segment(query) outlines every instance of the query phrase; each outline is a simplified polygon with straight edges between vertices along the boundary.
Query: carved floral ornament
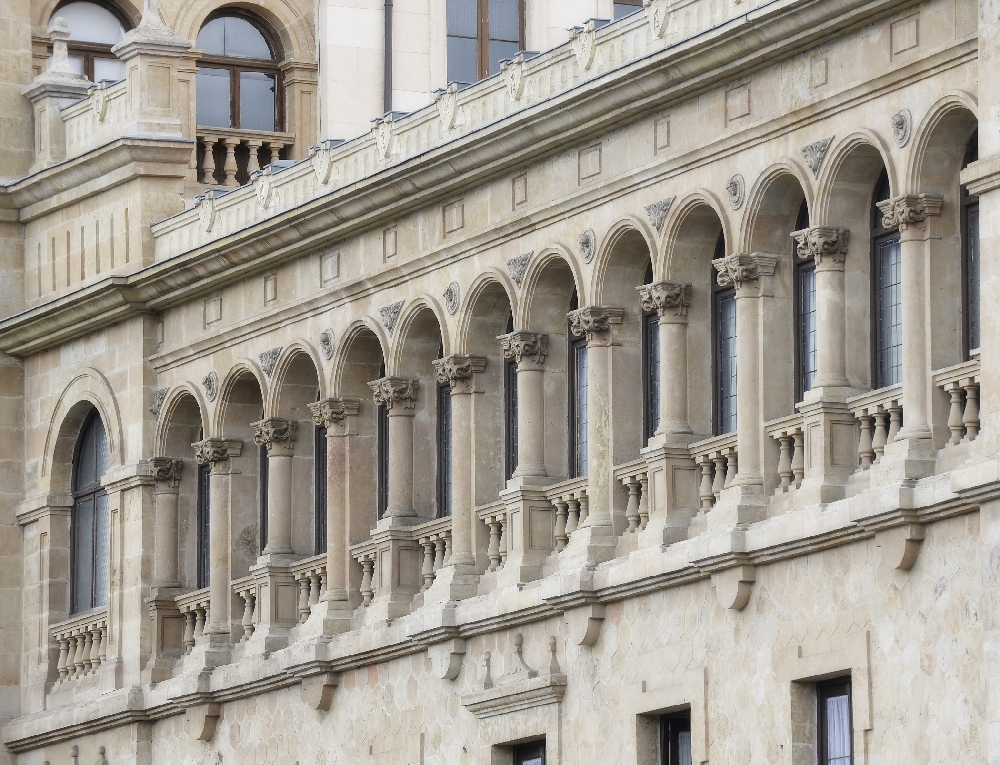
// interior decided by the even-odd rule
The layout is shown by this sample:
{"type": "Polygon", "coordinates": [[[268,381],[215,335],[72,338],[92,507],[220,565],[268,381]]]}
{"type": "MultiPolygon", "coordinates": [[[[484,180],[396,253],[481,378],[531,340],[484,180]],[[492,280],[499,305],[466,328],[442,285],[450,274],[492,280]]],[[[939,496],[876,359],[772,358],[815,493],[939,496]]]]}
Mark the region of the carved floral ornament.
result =
{"type": "Polygon", "coordinates": [[[647,20],[652,30],[654,37],[659,38],[663,37],[667,29],[668,15],[667,10],[668,0],[644,0],[643,3],[645,10],[647,20]]]}
{"type": "Polygon", "coordinates": [[[534,253],[535,252],[531,251],[522,255],[507,260],[506,265],[511,277],[520,289],[522,285],[528,264],[534,253]]]}
{"type": "Polygon", "coordinates": [[[342,422],[349,416],[357,415],[360,409],[360,401],[356,399],[342,398],[326,398],[308,405],[314,424],[321,427],[329,427],[342,422]]]}
{"type": "Polygon", "coordinates": [[[577,337],[586,336],[588,342],[593,341],[597,335],[609,335],[613,325],[621,323],[624,312],[623,308],[603,306],[588,306],[568,313],[567,316],[570,320],[570,329],[573,335],[577,337]]]}
{"type": "Polygon", "coordinates": [[[380,307],[378,310],[383,324],[390,333],[393,331],[401,311],[404,304],[404,300],[398,300],[386,306],[380,307]]]}
{"type": "Polygon", "coordinates": [[[183,465],[183,460],[166,457],[155,457],[150,460],[151,473],[154,479],[159,482],[166,482],[170,488],[178,488],[181,477],[183,465]]]}
{"type": "Polygon", "coordinates": [[[834,137],[831,137],[808,144],[800,149],[805,159],[807,165],[812,172],[814,177],[818,179],[822,164],[832,142],[834,137]]]}
{"type": "Polygon", "coordinates": [[[940,214],[943,204],[943,196],[932,194],[912,194],[900,196],[876,203],[882,214],[882,226],[886,229],[897,229],[902,232],[912,225],[922,224],[928,216],[935,216],[940,214]]]}
{"type": "Polygon", "coordinates": [[[675,316],[686,317],[690,301],[692,285],[688,283],[669,280],[664,280],[647,285],[636,287],[640,294],[640,299],[642,310],[650,313],[657,312],[661,317],[672,311],[675,316]]]}
{"type": "Polygon", "coordinates": [[[569,29],[570,43],[581,72],[587,70],[592,66],[595,56],[596,48],[596,27],[594,19],[590,19],[581,26],[576,26],[569,29]]]}
{"type": "Polygon", "coordinates": [[[674,201],[674,197],[658,201],[645,207],[645,210],[651,223],[654,227],[658,234],[662,234],[668,213],[674,201]]]}
{"type": "Polygon", "coordinates": [[[275,446],[290,446],[295,442],[298,424],[295,420],[290,421],[285,419],[272,417],[250,424],[254,434],[254,441],[258,446],[265,445],[270,452],[275,446]]]}
{"type": "Polygon", "coordinates": [[[206,391],[206,397],[209,402],[214,402],[218,394],[219,388],[219,380],[217,372],[213,370],[202,379],[202,384],[206,391]]]}
{"type": "Polygon", "coordinates": [[[328,328],[320,334],[319,339],[320,352],[324,359],[328,361],[334,356],[334,333],[332,329],[328,328]]]}
{"type": "Polygon", "coordinates": [[[457,110],[457,97],[458,87],[457,83],[449,82],[446,88],[441,88],[434,91],[434,96],[442,129],[446,131],[454,127],[457,110]]]}
{"type": "Polygon", "coordinates": [[[415,379],[387,377],[367,383],[373,392],[374,403],[378,406],[384,406],[391,411],[396,403],[401,404],[401,409],[412,410],[415,406],[419,382],[415,379]]]}
{"type": "Polygon", "coordinates": [[[482,356],[464,355],[452,355],[432,361],[436,372],[437,381],[442,384],[447,384],[454,389],[459,383],[472,379],[474,374],[484,371],[486,364],[486,358],[482,356]]]}
{"type": "Polygon", "coordinates": [[[596,253],[596,237],[595,232],[591,229],[586,229],[578,238],[578,243],[580,247],[580,257],[584,263],[590,263],[593,259],[596,253]]]}
{"type": "Polygon", "coordinates": [[[262,368],[266,375],[270,378],[275,368],[277,362],[282,350],[281,346],[269,349],[259,354],[258,357],[262,368]]]}
{"type": "Polygon", "coordinates": [[[726,189],[732,209],[737,210],[741,207],[744,200],[745,192],[745,183],[742,175],[737,173],[727,182],[726,189]]]}
{"type": "Polygon", "coordinates": [[[460,305],[460,286],[457,281],[452,281],[442,295],[445,299],[445,307],[449,315],[454,315],[457,311],[460,305]]]}
{"type": "Polygon", "coordinates": [[[240,455],[241,451],[241,444],[238,440],[215,438],[210,438],[191,444],[195,452],[195,459],[199,465],[205,465],[218,463],[240,455]]]}
{"type": "Polygon", "coordinates": [[[850,230],[825,226],[816,226],[791,233],[791,237],[796,241],[796,256],[803,261],[814,260],[817,265],[829,263],[843,266],[847,254],[850,230]]]}
{"type": "Polygon", "coordinates": [[[737,253],[711,261],[718,272],[717,283],[722,287],[733,287],[738,290],[746,284],[757,281],[763,276],[773,276],[778,259],[775,255],[759,253],[737,253]]]}
{"type": "Polygon", "coordinates": [[[540,364],[544,363],[547,352],[548,337],[546,333],[537,333],[524,330],[519,330],[509,334],[499,336],[502,354],[507,359],[512,359],[519,363],[525,360],[540,364]]]}
{"type": "Polygon", "coordinates": [[[158,415],[168,392],[170,388],[164,387],[157,387],[152,389],[151,395],[152,397],[152,401],[148,411],[154,415],[158,415]]]}

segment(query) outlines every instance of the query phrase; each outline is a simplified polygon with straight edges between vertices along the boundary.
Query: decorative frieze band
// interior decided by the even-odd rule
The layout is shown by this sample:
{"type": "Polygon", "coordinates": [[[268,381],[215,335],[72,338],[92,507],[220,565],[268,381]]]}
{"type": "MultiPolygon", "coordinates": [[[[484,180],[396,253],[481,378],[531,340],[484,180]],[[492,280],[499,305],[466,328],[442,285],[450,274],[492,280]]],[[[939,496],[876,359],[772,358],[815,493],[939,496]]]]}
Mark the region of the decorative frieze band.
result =
{"type": "Polygon", "coordinates": [[[250,424],[254,434],[254,441],[258,446],[265,445],[269,453],[276,450],[290,451],[296,439],[298,422],[280,418],[272,417],[250,424]]]}
{"type": "Polygon", "coordinates": [[[911,194],[896,197],[876,203],[883,216],[882,221],[883,228],[904,231],[910,226],[922,223],[929,216],[935,216],[940,214],[943,204],[943,197],[935,194],[911,194]]]}
{"type": "Polygon", "coordinates": [[[801,261],[814,260],[817,265],[836,265],[843,266],[847,255],[850,230],[826,226],[816,226],[810,228],[792,232],[791,237],[796,241],[796,256],[801,261]]]}
{"type": "Polygon", "coordinates": [[[344,421],[349,416],[357,415],[360,408],[360,400],[349,398],[324,398],[317,402],[308,405],[313,421],[317,426],[329,428],[344,421]]]}
{"type": "Polygon", "coordinates": [[[474,374],[484,371],[486,364],[486,358],[482,356],[466,355],[452,355],[433,361],[437,379],[440,384],[448,384],[454,392],[472,392],[472,383],[474,374]]]}
{"type": "Polygon", "coordinates": [[[722,287],[733,287],[738,290],[745,285],[759,281],[762,276],[773,276],[779,256],[763,253],[735,253],[725,257],[711,261],[718,272],[717,283],[722,287]]]}
{"type": "Polygon", "coordinates": [[[212,465],[240,456],[242,448],[242,441],[235,439],[209,438],[192,444],[197,462],[201,465],[212,465]]]}
{"type": "Polygon", "coordinates": [[[610,339],[612,326],[617,324],[621,324],[625,309],[619,307],[599,306],[587,306],[566,314],[570,320],[570,328],[573,335],[577,337],[586,336],[588,343],[610,339]]]}
{"type": "Polygon", "coordinates": [[[690,301],[692,287],[691,283],[668,280],[663,280],[647,285],[643,285],[636,288],[640,295],[641,308],[648,313],[656,312],[661,318],[671,312],[677,317],[686,317],[690,301]]]}
{"type": "Polygon", "coordinates": [[[513,359],[519,364],[524,360],[533,362],[537,364],[543,364],[547,353],[548,335],[544,333],[537,333],[524,330],[519,330],[497,338],[500,342],[503,356],[508,359],[513,359]]]}
{"type": "Polygon", "coordinates": [[[384,406],[391,411],[398,403],[400,409],[411,410],[415,408],[418,386],[418,380],[405,378],[385,377],[368,383],[373,393],[374,403],[378,406],[384,406]]]}
{"type": "Polygon", "coordinates": [[[165,482],[170,488],[175,489],[179,486],[182,473],[183,464],[183,460],[166,457],[155,457],[150,459],[150,465],[154,479],[158,482],[165,482]]]}

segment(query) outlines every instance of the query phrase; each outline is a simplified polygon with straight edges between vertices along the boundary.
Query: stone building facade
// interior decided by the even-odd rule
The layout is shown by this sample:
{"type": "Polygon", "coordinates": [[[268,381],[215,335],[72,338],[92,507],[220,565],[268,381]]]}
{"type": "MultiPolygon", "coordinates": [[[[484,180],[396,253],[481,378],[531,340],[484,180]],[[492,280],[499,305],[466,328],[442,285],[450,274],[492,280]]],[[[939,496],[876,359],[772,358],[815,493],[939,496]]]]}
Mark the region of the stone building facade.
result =
{"type": "Polygon", "coordinates": [[[0,761],[25,764],[298,763],[765,763],[845,765],[1000,761],[1000,174],[1000,4],[995,0],[670,0],[512,3],[517,30],[496,33],[483,15],[506,5],[483,1],[467,35],[444,0],[379,2],[158,3],[78,6],[18,0],[1,8],[4,181],[0,187],[0,429],[0,761]],[[471,49],[472,84],[448,83],[450,66],[471,49]]]}

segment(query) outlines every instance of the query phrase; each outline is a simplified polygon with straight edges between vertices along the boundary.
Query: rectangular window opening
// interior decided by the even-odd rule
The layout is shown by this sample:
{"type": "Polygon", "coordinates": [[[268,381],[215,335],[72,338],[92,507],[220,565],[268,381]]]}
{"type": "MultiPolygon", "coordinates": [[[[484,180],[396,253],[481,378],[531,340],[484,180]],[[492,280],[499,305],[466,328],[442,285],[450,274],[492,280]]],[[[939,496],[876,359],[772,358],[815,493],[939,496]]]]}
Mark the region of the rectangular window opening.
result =
{"type": "Polygon", "coordinates": [[[314,476],[315,480],[314,495],[314,546],[315,554],[324,554],[327,550],[327,428],[316,425],[314,429],[315,433],[314,460],[314,476]]]}
{"type": "Polygon", "coordinates": [[[258,447],[259,491],[258,503],[259,507],[259,537],[258,554],[261,554],[267,545],[268,539],[268,498],[269,464],[267,447],[263,445],[258,447]]]}
{"type": "Polygon", "coordinates": [[[805,393],[812,389],[816,377],[818,356],[817,337],[816,273],[814,261],[798,264],[797,294],[798,312],[798,363],[799,371],[797,383],[797,399],[801,401],[805,393]]]}
{"type": "Polygon", "coordinates": [[[570,360],[571,364],[570,377],[571,471],[573,477],[586,476],[588,467],[588,414],[587,347],[585,338],[572,340],[570,348],[570,360]]]}
{"type": "Polygon", "coordinates": [[[660,356],[659,333],[659,316],[655,313],[643,315],[643,363],[644,423],[644,442],[648,441],[656,432],[660,423],[660,356]]]}
{"type": "Polygon", "coordinates": [[[437,421],[438,431],[437,435],[438,455],[438,518],[452,515],[452,408],[451,389],[449,385],[438,385],[437,392],[437,421]]]}
{"type": "Polygon", "coordinates": [[[714,310],[715,338],[716,413],[716,434],[720,435],[735,431],[737,427],[737,340],[736,297],[734,289],[716,292],[714,310]]]}
{"type": "Polygon", "coordinates": [[[874,267],[875,287],[875,389],[896,385],[901,381],[902,350],[901,291],[901,256],[899,239],[897,235],[877,240],[875,246],[875,262],[874,267]]]}
{"type": "Polygon", "coordinates": [[[518,432],[517,428],[518,406],[517,381],[517,362],[513,359],[505,359],[504,370],[505,418],[505,476],[508,481],[513,475],[517,467],[518,432]]]}
{"type": "Polygon", "coordinates": [[[500,72],[500,60],[513,58],[524,46],[524,0],[447,0],[446,11],[447,39],[447,74],[449,82],[468,85],[500,72]]]}
{"type": "Polygon", "coordinates": [[[197,588],[201,589],[210,586],[210,520],[210,497],[211,465],[198,465],[197,510],[197,588]]]}
{"type": "Polygon", "coordinates": [[[512,759],[513,765],[545,765],[546,761],[546,753],[545,740],[532,742],[518,745],[512,748],[512,759]]]}
{"type": "Polygon", "coordinates": [[[380,520],[387,510],[389,494],[388,488],[389,476],[389,419],[387,406],[377,406],[377,516],[380,520]]]}
{"type": "Polygon", "coordinates": [[[853,765],[851,681],[849,677],[817,684],[817,698],[818,702],[817,719],[817,748],[819,765],[853,765]]]}
{"type": "Polygon", "coordinates": [[[691,752],[691,727],[690,710],[660,716],[659,721],[659,761],[660,765],[691,765],[692,761],[691,752]]]}

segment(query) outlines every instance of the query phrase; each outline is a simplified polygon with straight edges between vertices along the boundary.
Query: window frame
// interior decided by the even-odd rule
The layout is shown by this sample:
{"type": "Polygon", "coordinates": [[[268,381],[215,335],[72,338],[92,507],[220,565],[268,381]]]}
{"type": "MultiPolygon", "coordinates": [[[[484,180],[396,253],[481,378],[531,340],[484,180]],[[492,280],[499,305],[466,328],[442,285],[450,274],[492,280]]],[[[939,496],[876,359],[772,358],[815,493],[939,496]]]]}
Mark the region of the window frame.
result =
{"type": "MultiPolygon", "coordinates": [[[[504,438],[505,452],[504,456],[505,470],[505,479],[510,480],[517,468],[518,432],[518,425],[517,421],[518,413],[517,361],[513,358],[504,358],[503,383],[504,387],[504,438]]],[[[508,334],[513,333],[512,316],[508,323],[508,334]]]]}
{"type": "MultiPolygon", "coordinates": [[[[112,52],[113,45],[83,41],[69,40],[67,44],[67,52],[69,57],[79,56],[83,58],[84,64],[84,73],[88,80],[95,83],[94,58],[103,58],[119,60],[112,52]]],[[[130,17],[118,6],[104,0],[84,0],[87,2],[105,9],[111,13],[121,24],[126,34],[133,29],[135,25],[130,17]]],[[[50,16],[50,20],[56,18],[59,14],[59,10],[78,0],[66,0],[59,4],[50,16]]],[[[53,47],[51,43],[47,46],[48,56],[52,55],[53,47]]]]}
{"type": "MultiPolygon", "coordinates": [[[[477,68],[477,82],[490,77],[489,66],[489,0],[476,0],[477,24],[476,48],[477,68]]],[[[519,38],[518,42],[519,50],[525,50],[525,30],[526,0],[518,0],[519,26],[519,38]]],[[[445,28],[446,48],[448,39],[454,37],[460,39],[473,39],[462,35],[453,35],[447,28],[447,9],[446,12],[445,28]]],[[[461,83],[471,85],[476,83],[461,83]]]]}
{"type": "MultiPolygon", "coordinates": [[[[573,479],[587,475],[586,469],[581,473],[580,461],[580,410],[581,398],[579,388],[578,372],[579,356],[587,354],[587,340],[586,333],[581,337],[575,337],[572,330],[572,320],[567,323],[567,366],[566,370],[568,389],[568,423],[569,439],[568,472],[573,479]]],[[[570,299],[570,312],[577,310],[579,306],[578,296],[575,290],[570,299]]],[[[582,400],[584,408],[587,404],[585,396],[582,400]]],[[[587,360],[587,370],[589,375],[589,360],[587,360]]],[[[589,422],[589,411],[586,418],[589,422]]]]}
{"type": "MultiPolygon", "coordinates": [[[[388,408],[383,405],[376,405],[376,460],[377,464],[376,477],[376,520],[383,518],[388,509],[389,481],[389,421],[388,408]]],[[[385,377],[384,373],[380,376],[385,377]]]]}
{"type": "MultiPolygon", "coordinates": [[[[962,331],[963,359],[968,360],[972,358],[972,350],[976,350],[979,346],[972,347],[972,336],[973,332],[971,283],[972,277],[971,248],[971,239],[969,231],[970,214],[974,208],[978,217],[979,209],[979,197],[969,193],[967,186],[962,184],[960,195],[960,205],[962,252],[962,331]]],[[[963,162],[963,169],[978,159],[978,128],[970,139],[963,162]]],[[[980,343],[981,345],[981,281],[979,287],[979,298],[976,312],[979,323],[980,343]]],[[[981,263],[981,241],[979,251],[981,263]]]]}
{"type": "Polygon", "coordinates": [[[689,748],[690,746],[691,722],[690,708],[660,715],[658,719],[659,727],[658,735],[659,765],[680,765],[679,750],[679,740],[677,734],[684,732],[689,733],[689,748]]]}
{"type": "Polygon", "coordinates": [[[449,383],[438,383],[436,387],[436,415],[437,477],[437,518],[450,517],[452,513],[452,448],[453,444],[451,387],[449,383]]]}
{"type": "Polygon", "coordinates": [[[328,489],[327,474],[328,454],[327,427],[314,424],[314,458],[313,462],[314,482],[314,554],[323,554],[327,552],[327,493],[328,489]]]}
{"type": "Polygon", "coordinates": [[[277,34],[268,25],[253,14],[238,8],[228,6],[211,13],[199,28],[199,32],[211,22],[223,17],[233,17],[240,18],[250,23],[261,33],[271,50],[273,56],[270,60],[217,55],[202,52],[196,63],[196,69],[226,69],[229,73],[230,99],[230,125],[226,127],[197,125],[208,129],[252,130],[240,125],[241,110],[239,79],[240,72],[272,74],[275,76],[275,122],[274,132],[283,132],[285,128],[285,100],[283,72],[280,65],[284,58],[284,53],[277,34]]]}
{"type": "MultiPolygon", "coordinates": [[[[720,339],[721,322],[720,317],[720,308],[722,300],[731,295],[735,300],[735,287],[723,287],[719,285],[717,277],[718,273],[713,264],[709,264],[712,302],[711,309],[712,357],[713,403],[713,434],[717,436],[735,432],[737,428],[722,432],[722,376],[721,361],[722,349],[720,339]]],[[[720,232],[714,255],[715,261],[725,257],[725,246],[724,233],[720,232]]]]}
{"type": "Polygon", "coordinates": [[[659,366],[662,362],[659,344],[659,316],[656,311],[648,312],[642,311],[641,317],[642,325],[641,339],[642,349],[643,409],[643,447],[652,438],[659,426],[659,407],[661,392],[659,388],[659,366]],[[654,353],[656,370],[654,370],[654,353]]]}
{"type": "Polygon", "coordinates": [[[851,677],[848,675],[816,683],[817,713],[816,725],[817,737],[816,745],[818,765],[829,765],[828,750],[828,722],[825,714],[824,703],[828,699],[846,695],[848,702],[848,719],[851,726],[849,765],[853,765],[854,761],[853,736],[853,702],[851,682],[851,677]]]}
{"type": "Polygon", "coordinates": [[[511,756],[513,765],[523,765],[539,757],[541,758],[541,765],[546,765],[547,760],[546,743],[545,738],[516,745],[511,748],[511,756]]]}
{"type": "MultiPolygon", "coordinates": [[[[813,290],[815,295],[816,289],[815,274],[816,266],[815,259],[802,260],[798,257],[796,244],[793,240],[791,245],[794,279],[795,342],[794,355],[795,383],[794,389],[797,403],[803,401],[806,390],[804,385],[805,337],[803,330],[803,301],[802,280],[803,272],[813,270],[813,290]]],[[[799,232],[810,227],[807,203],[803,198],[794,229],[799,232]]],[[[814,308],[818,314],[818,305],[814,308]]],[[[818,325],[818,315],[816,319],[818,325]]]]}
{"type": "MultiPolygon", "coordinates": [[[[81,486],[75,485],[80,474],[84,440],[88,437],[96,421],[100,421],[105,434],[105,448],[107,448],[107,433],[98,411],[94,409],[85,417],[74,447],[71,478],[71,491],[73,502],[70,521],[70,615],[88,612],[108,604],[96,604],[97,567],[98,539],[98,501],[108,496],[99,476],[95,475],[95,480],[81,486]],[[93,502],[92,521],[89,529],[92,553],[90,583],[90,605],[82,609],[77,601],[78,554],[80,527],[78,508],[84,501],[93,502]]],[[[110,517],[108,532],[110,548],[110,517]]],[[[110,597],[110,580],[108,587],[110,597]]]]}
{"type": "Polygon", "coordinates": [[[196,583],[197,589],[202,589],[210,586],[210,516],[211,464],[198,465],[197,479],[196,512],[197,516],[196,531],[196,583]]]}
{"type": "Polygon", "coordinates": [[[898,384],[901,380],[895,383],[888,383],[883,379],[879,344],[881,313],[879,309],[880,293],[882,289],[879,256],[881,246],[894,240],[899,245],[899,232],[894,229],[885,229],[882,225],[882,215],[876,203],[891,198],[891,188],[889,184],[887,172],[883,170],[873,188],[871,202],[870,259],[870,343],[871,383],[872,389],[876,390],[898,384]]]}
{"type": "Polygon", "coordinates": [[[258,513],[259,521],[258,554],[262,554],[268,542],[268,495],[269,473],[269,460],[267,446],[262,444],[258,446],[258,513]]]}

